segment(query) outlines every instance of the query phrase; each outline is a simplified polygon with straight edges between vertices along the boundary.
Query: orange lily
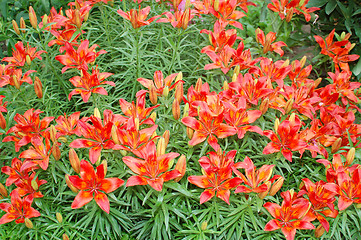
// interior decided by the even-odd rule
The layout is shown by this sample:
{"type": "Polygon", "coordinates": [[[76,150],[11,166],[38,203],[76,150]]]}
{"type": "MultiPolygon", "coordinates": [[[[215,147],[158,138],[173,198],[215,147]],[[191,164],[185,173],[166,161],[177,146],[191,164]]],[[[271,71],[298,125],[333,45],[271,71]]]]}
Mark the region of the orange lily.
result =
{"type": "MultiPolygon", "coordinates": [[[[164,92],[164,91],[166,87],[170,91],[176,87],[176,86],[180,81],[180,80],[176,82],[173,84],[172,83],[178,74],[179,73],[175,73],[170,75],[165,78],[164,77],[162,71],[158,70],[160,71],[155,71],[153,79],[155,79],[153,81],[148,79],[142,78],[138,78],[137,81],[149,90],[152,87],[154,87],[157,94],[157,96],[162,96],[164,92]]],[[[138,92],[137,95],[139,94],[138,92]]]]}
{"type": "Polygon", "coordinates": [[[52,152],[51,150],[50,141],[48,138],[45,138],[45,144],[44,146],[43,139],[38,136],[35,136],[31,138],[31,142],[33,146],[26,150],[22,152],[19,156],[19,158],[24,158],[33,162],[34,163],[38,164],[45,171],[48,167],[49,162],[49,158],[52,152]]]}
{"type": "Polygon", "coordinates": [[[276,39],[276,33],[274,32],[270,32],[265,36],[264,32],[259,28],[257,28],[256,31],[256,41],[262,45],[263,47],[263,52],[264,54],[268,52],[269,51],[273,51],[277,53],[281,56],[283,56],[284,52],[281,48],[282,47],[287,46],[284,42],[280,41],[276,42],[274,42],[276,39]]]}
{"type": "Polygon", "coordinates": [[[157,18],[159,17],[158,15],[151,18],[147,20],[145,20],[147,17],[151,9],[151,7],[149,6],[145,8],[141,9],[139,4],[139,10],[133,9],[132,8],[129,12],[125,12],[120,9],[116,12],[124,18],[130,21],[134,29],[136,29],[146,25],[148,25],[157,18]]]}
{"type": "Polygon", "coordinates": [[[73,202],[71,206],[72,209],[76,209],[81,207],[87,204],[94,198],[98,206],[104,211],[109,214],[110,210],[109,200],[105,193],[110,193],[114,191],[123,185],[124,181],[118,178],[105,178],[106,174],[104,164],[100,164],[97,168],[95,173],[93,166],[85,160],[81,160],[80,167],[80,176],[69,176],[69,180],[73,185],[76,188],[80,190],[73,202]]]}
{"type": "Polygon", "coordinates": [[[338,174],[337,178],[337,182],[339,187],[339,194],[340,196],[338,200],[338,207],[340,211],[342,211],[349,207],[352,203],[360,204],[361,202],[361,169],[359,168],[352,172],[351,177],[346,172],[342,172],[338,174]]]}
{"type": "Polygon", "coordinates": [[[1,60],[10,64],[8,65],[16,66],[20,67],[25,65],[25,61],[26,63],[30,64],[26,58],[28,55],[28,59],[30,59],[30,62],[36,58],[40,60],[42,60],[41,54],[47,52],[42,50],[37,52],[36,49],[29,46],[29,42],[25,48],[23,43],[19,41],[15,45],[15,50],[13,49],[12,57],[6,57],[1,60]]]}
{"type": "Polygon", "coordinates": [[[183,11],[179,10],[177,10],[175,11],[173,15],[171,12],[165,12],[161,15],[165,15],[166,18],[161,18],[157,20],[157,23],[162,22],[170,22],[173,27],[176,28],[181,28],[186,29],[190,20],[192,20],[194,16],[194,14],[192,14],[192,10],[189,8],[183,11]]]}
{"type": "Polygon", "coordinates": [[[1,172],[9,176],[6,181],[6,186],[9,186],[13,184],[17,185],[23,181],[23,179],[25,179],[29,178],[29,172],[32,172],[38,168],[37,164],[32,162],[27,161],[25,162],[20,161],[20,160],[16,157],[12,159],[11,167],[9,166],[5,166],[1,168],[1,172]]]}

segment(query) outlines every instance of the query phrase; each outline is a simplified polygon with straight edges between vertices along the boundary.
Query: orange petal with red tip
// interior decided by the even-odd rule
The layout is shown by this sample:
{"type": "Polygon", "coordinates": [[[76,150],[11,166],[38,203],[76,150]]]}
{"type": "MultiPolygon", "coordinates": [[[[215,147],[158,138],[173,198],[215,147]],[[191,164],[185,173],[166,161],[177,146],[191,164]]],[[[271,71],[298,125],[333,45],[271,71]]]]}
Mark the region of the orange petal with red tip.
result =
{"type": "Polygon", "coordinates": [[[95,194],[94,198],[98,206],[103,210],[109,214],[110,209],[109,200],[107,196],[103,193],[101,192],[97,192],[97,194],[95,194]]]}
{"type": "Polygon", "coordinates": [[[93,198],[93,194],[91,192],[85,191],[80,191],[75,198],[71,206],[72,209],[76,209],[81,207],[85,205],[90,202],[93,198]]]}

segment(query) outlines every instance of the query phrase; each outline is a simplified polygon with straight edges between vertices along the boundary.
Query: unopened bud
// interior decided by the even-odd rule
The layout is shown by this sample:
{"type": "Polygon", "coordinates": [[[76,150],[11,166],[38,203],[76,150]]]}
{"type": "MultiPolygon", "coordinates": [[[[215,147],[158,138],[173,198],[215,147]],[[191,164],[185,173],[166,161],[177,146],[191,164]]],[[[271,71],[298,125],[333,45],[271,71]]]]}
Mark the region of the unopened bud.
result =
{"type": "Polygon", "coordinates": [[[322,236],[324,234],[325,230],[325,229],[322,225],[321,223],[320,226],[319,224],[315,230],[315,237],[318,238],[322,236]]]}
{"type": "Polygon", "coordinates": [[[187,9],[183,12],[183,16],[181,26],[184,30],[187,28],[190,18],[191,9],[187,8],[189,9],[187,9]]]}
{"type": "Polygon", "coordinates": [[[314,84],[315,88],[321,83],[322,79],[323,78],[319,78],[315,80],[314,84]]]}
{"type": "Polygon", "coordinates": [[[107,161],[105,160],[103,160],[101,164],[103,165],[104,173],[104,177],[107,173],[107,166],[108,168],[107,161]]]}
{"type": "Polygon", "coordinates": [[[58,140],[64,143],[67,143],[67,138],[63,136],[62,136],[58,138],[58,140]]]}
{"type": "Polygon", "coordinates": [[[187,127],[186,130],[186,134],[189,139],[192,139],[194,132],[195,131],[191,128],[187,127]]]}
{"type": "Polygon", "coordinates": [[[270,196],[274,196],[281,188],[284,182],[284,178],[282,177],[280,177],[272,186],[269,193],[270,196]]]}
{"type": "Polygon", "coordinates": [[[71,165],[73,169],[76,173],[80,173],[80,161],[77,154],[73,148],[72,147],[69,151],[69,160],[71,165]]]}
{"type": "Polygon", "coordinates": [[[332,144],[331,151],[333,153],[334,153],[338,151],[341,146],[342,142],[342,140],[343,139],[339,138],[332,144]]]}
{"type": "Polygon", "coordinates": [[[264,199],[268,194],[270,190],[271,183],[272,182],[269,181],[265,182],[265,183],[267,187],[267,190],[263,192],[258,193],[258,197],[261,199],[264,199]]]}
{"type": "Polygon", "coordinates": [[[94,116],[100,119],[101,119],[101,114],[98,108],[96,108],[98,107],[94,108],[94,116]]]}
{"type": "Polygon", "coordinates": [[[111,135],[113,140],[115,144],[120,144],[120,143],[117,132],[117,127],[114,125],[113,124],[111,131],[111,135]]]}
{"type": "Polygon", "coordinates": [[[4,198],[8,196],[8,193],[6,189],[3,184],[0,183],[0,195],[4,198]]]}
{"type": "MultiPolygon", "coordinates": [[[[37,77],[35,77],[34,84],[34,89],[36,94],[39,99],[41,99],[43,97],[42,84],[39,78],[37,77]]],[[[28,55],[27,56],[28,58],[28,55]]]]}
{"type": "Polygon", "coordinates": [[[24,20],[22,16],[20,19],[20,28],[23,30],[21,30],[24,34],[25,32],[26,25],[24,20]]]}
{"type": "Polygon", "coordinates": [[[177,99],[174,99],[172,106],[172,113],[175,120],[178,120],[180,117],[180,107],[179,103],[177,99]]]}
{"type": "Polygon", "coordinates": [[[156,112],[152,112],[152,115],[151,113],[150,117],[155,123],[157,115],[156,112]]]}
{"type": "Polygon", "coordinates": [[[158,157],[164,155],[165,153],[166,147],[165,143],[165,139],[162,137],[160,137],[157,144],[156,152],[158,157]]]}
{"type": "Polygon", "coordinates": [[[360,209],[361,207],[361,203],[359,203],[355,205],[356,207],[356,208],[360,209]]]}
{"type": "Polygon", "coordinates": [[[183,87],[183,83],[181,82],[179,82],[176,87],[175,92],[175,100],[176,98],[179,103],[182,101],[183,97],[183,91],[184,93],[183,87]]]}
{"type": "Polygon", "coordinates": [[[127,155],[127,151],[125,150],[120,150],[120,152],[123,157],[127,155]]]}
{"type": "Polygon", "coordinates": [[[178,170],[180,173],[182,175],[174,179],[175,182],[179,182],[185,174],[186,170],[186,159],[185,155],[182,154],[180,158],[179,158],[175,167],[175,170],[178,170]]]}
{"type": "Polygon", "coordinates": [[[139,131],[139,127],[140,123],[139,124],[139,119],[137,116],[134,120],[135,129],[138,131],[139,131]]]}
{"type": "Polygon", "coordinates": [[[45,26],[48,22],[48,18],[47,14],[44,14],[42,21],[43,25],[44,28],[45,26]]]}
{"type": "Polygon", "coordinates": [[[31,180],[31,187],[32,187],[34,191],[38,191],[39,187],[35,177],[34,179],[31,180]]]}
{"type": "Polygon", "coordinates": [[[15,20],[12,20],[12,22],[13,28],[16,34],[20,35],[20,31],[18,25],[15,20]]]}
{"type": "Polygon", "coordinates": [[[274,124],[275,133],[276,132],[278,132],[278,127],[280,123],[279,119],[277,117],[274,124]]]}
{"type": "Polygon", "coordinates": [[[301,68],[303,68],[306,62],[307,58],[305,55],[300,61],[301,68]]]}
{"type": "Polygon", "coordinates": [[[267,111],[269,107],[269,98],[266,98],[261,102],[259,110],[263,113],[261,114],[265,114],[267,111]]]}
{"type": "Polygon", "coordinates": [[[57,212],[56,213],[56,218],[59,223],[62,223],[63,222],[63,218],[61,213],[57,212]]]}
{"type": "Polygon", "coordinates": [[[24,221],[26,227],[30,229],[32,229],[34,227],[32,222],[29,218],[25,218],[24,221]]]}
{"type": "Polygon", "coordinates": [[[190,0],[186,0],[185,7],[185,9],[188,9],[191,5],[191,4],[190,0]]]}
{"type": "Polygon", "coordinates": [[[289,22],[290,22],[293,16],[294,10],[293,6],[292,9],[291,7],[288,11],[287,9],[286,16],[286,21],[289,22]]]}
{"type": "Polygon", "coordinates": [[[52,154],[55,159],[55,160],[59,160],[61,156],[61,152],[59,147],[57,143],[54,143],[54,144],[52,148],[52,154]]]}
{"type": "Polygon", "coordinates": [[[189,105],[190,104],[186,103],[184,109],[183,110],[183,114],[182,118],[186,118],[185,117],[189,116],[189,105]]]}
{"type": "Polygon", "coordinates": [[[292,110],[294,101],[293,98],[290,98],[287,102],[285,106],[285,113],[287,114],[292,110]]]}
{"type": "Polygon", "coordinates": [[[0,111],[0,127],[3,129],[7,128],[6,127],[6,120],[2,113],[0,111]]]}
{"type": "Polygon", "coordinates": [[[31,65],[31,61],[32,61],[29,55],[26,55],[25,59],[27,64],[30,66],[31,65]]]}
{"type": "Polygon", "coordinates": [[[219,0],[214,0],[213,5],[213,9],[217,12],[219,9],[219,0]]]}
{"type": "Polygon", "coordinates": [[[169,87],[167,86],[165,87],[164,87],[163,91],[162,96],[167,97],[169,93],[169,87]]]}
{"type": "Polygon", "coordinates": [[[295,119],[296,117],[295,113],[292,113],[289,118],[289,122],[293,125],[295,123],[295,119]]]}
{"type": "Polygon", "coordinates": [[[66,174],[65,177],[66,183],[69,188],[75,193],[78,193],[79,191],[79,189],[78,189],[71,183],[69,179],[69,175],[66,174]]]}
{"type": "Polygon", "coordinates": [[[67,234],[65,232],[62,237],[63,237],[63,240],[69,240],[69,238],[67,234]]]}
{"type": "Polygon", "coordinates": [[[348,166],[351,165],[354,159],[355,155],[355,149],[354,147],[350,149],[347,154],[346,158],[346,162],[348,166]]]}
{"type": "Polygon", "coordinates": [[[50,132],[50,138],[53,143],[56,143],[57,141],[56,137],[57,131],[54,125],[51,125],[50,128],[49,134],[50,132]]]}
{"type": "Polygon", "coordinates": [[[196,92],[200,92],[202,87],[202,82],[201,78],[198,78],[198,79],[195,86],[195,90],[196,92]]]}
{"type": "Polygon", "coordinates": [[[155,105],[157,104],[157,93],[155,88],[152,84],[149,88],[149,98],[152,104],[155,105]]]}
{"type": "Polygon", "coordinates": [[[75,24],[78,29],[80,29],[82,25],[80,15],[80,13],[78,9],[76,9],[75,12],[75,24]]]}
{"type": "Polygon", "coordinates": [[[31,24],[33,28],[37,29],[37,17],[35,12],[32,6],[30,6],[29,9],[29,19],[31,24]]]}
{"type": "Polygon", "coordinates": [[[201,230],[204,231],[207,229],[207,224],[208,226],[207,221],[203,221],[201,225],[201,230]]]}
{"type": "Polygon", "coordinates": [[[164,141],[165,146],[167,146],[169,142],[170,136],[170,132],[171,131],[167,130],[163,133],[162,138],[163,136],[165,143],[164,141]]]}
{"type": "Polygon", "coordinates": [[[224,81],[223,86],[223,90],[225,91],[229,90],[229,86],[227,81],[224,81]]]}
{"type": "Polygon", "coordinates": [[[238,76],[235,72],[232,77],[232,82],[236,82],[238,77],[238,76]]]}

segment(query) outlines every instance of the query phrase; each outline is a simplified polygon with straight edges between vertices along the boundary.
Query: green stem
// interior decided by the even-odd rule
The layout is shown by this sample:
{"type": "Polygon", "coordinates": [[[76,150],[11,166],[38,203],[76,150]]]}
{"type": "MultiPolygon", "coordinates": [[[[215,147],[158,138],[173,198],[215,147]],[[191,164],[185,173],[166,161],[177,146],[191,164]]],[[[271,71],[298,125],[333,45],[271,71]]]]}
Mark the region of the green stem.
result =
{"type": "Polygon", "coordinates": [[[176,40],[175,49],[173,49],[173,53],[171,62],[169,70],[169,73],[172,72],[172,69],[175,63],[175,60],[177,56],[180,45],[181,35],[182,35],[181,32],[182,29],[179,28],[177,32],[177,36],[176,40]]]}
{"type": "Polygon", "coordinates": [[[109,28],[109,22],[107,16],[106,18],[107,12],[107,11],[103,4],[100,7],[101,14],[103,22],[105,26],[105,32],[107,39],[109,47],[111,43],[111,41],[110,43],[109,28]]]}
{"type": "MultiPolygon", "coordinates": [[[[137,80],[140,76],[140,64],[141,56],[139,56],[140,47],[139,40],[139,28],[135,29],[135,35],[136,53],[136,78],[137,80]]],[[[135,93],[137,85],[136,82],[133,84],[133,88],[131,98],[132,100],[135,96],[135,93]]]]}

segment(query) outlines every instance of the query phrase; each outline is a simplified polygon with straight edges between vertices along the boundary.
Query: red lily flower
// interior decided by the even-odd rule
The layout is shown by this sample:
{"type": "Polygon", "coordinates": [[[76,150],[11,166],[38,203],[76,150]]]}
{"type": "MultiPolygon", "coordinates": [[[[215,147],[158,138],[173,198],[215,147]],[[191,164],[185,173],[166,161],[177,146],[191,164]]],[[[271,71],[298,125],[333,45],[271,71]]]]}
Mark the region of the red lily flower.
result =
{"type": "Polygon", "coordinates": [[[92,93],[95,93],[103,95],[108,95],[107,91],[102,87],[99,87],[100,85],[107,84],[112,86],[115,87],[115,83],[111,81],[105,81],[105,79],[114,74],[106,72],[100,73],[97,67],[92,69],[92,74],[89,74],[86,70],[82,69],[81,68],[82,73],[82,77],[78,76],[73,77],[69,81],[77,88],[70,92],[68,97],[69,101],[73,95],[80,94],[82,98],[85,103],[88,102],[89,99],[92,93]]]}
{"type": "Polygon", "coordinates": [[[260,75],[263,76],[267,77],[268,87],[272,88],[271,82],[276,82],[278,86],[282,88],[284,85],[284,79],[286,78],[292,67],[288,63],[288,61],[284,61],[280,60],[275,62],[267,58],[262,58],[261,62],[260,63],[260,75]]]}
{"type": "Polygon", "coordinates": [[[258,75],[259,73],[259,68],[256,66],[255,65],[259,60],[260,62],[260,58],[254,59],[253,60],[251,54],[250,49],[248,49],[244,50],[244,45],[243,41],[241,41],[238,46],[234,54],[233,59],[231,66],[239,66],[240,68],[240,70],[244,70],[249,69],[248,72],[248,73],[252,74],[254,73],[258,75]]]}
{"type": "Polygon", "coordinates": [[[56,30],[50,30],[51,33],[56,39],[51,40],[48,44],[49,48],[50,47],[56,44],[57,45],[61,46],[59,49],[60,53],[61,53],[65,50],[66,50],[65,46],[64,46],[67,41],[71,46],[75,47],[79,47],[79,42],[78,44],[77,40],[81,35],[81,33],[78,33],[73,39],[73,35],[78,31],[76,28],[71,27],[70,29],[56,30]]]}
{"type": "MultiPolygon", "coordinates": [[[[51,29],[52,30],[56,30],[61,28],[65,26],[68,19],[68,18],[64,16],[61,14],[62,10],[62,9],[59,10],[59,14],[57,11],[53,6],[50,11],[50,13],[47,17],[47,23],[55,23],[45,28],[47,30],[51,29]]],[[[39,28],[43,28],[44,26],[43,22],[42,20],[39,24],[39,28]]],[[[41,17],[44,18],[44,17],[45,16],[41,17]]]]}
{"type": "Polygon", "coordinates": [[[241,8],[241,9],[247,13],[248,13],[248,6],[257,6],[256,4],[248,0],[237,0],[237,6],[241,8]]]}
{"type": "Polygon", "coordinates": [[[212,69],[221,68],[222,72],[225,74],[230,70],[232,66],[231,59],[235,54],[237,52],[234,49],[227,45],[223,47],[222,50],[217,53],[210,51],[205,52],[210,58],[213,62],[213,63],[205,65],[204,70],[208,70],[212,69]]]}
{"type": "Polygon", "coordinates": [[[249,193],[254,192],[256,193],[269,192],[271,184],[267,185],[267,182],[272,183],[277,179],[282,176],[276,175],[271,179],[272,172],[275,165],[264,165],[256,171],[256,167],[254,166],[253,162],[250,158],[246,156],[243,162],[239,162],[234,164],[234,171],[237,176],[241,177],[242,181],[246,186],[240,185],[236,188],[235,193],[243,192],[244,193],[249,193]],[[239,167],[245,169],[245,175],[238,171],[239,167]]]}
{"type": "Polygon", "coordinates": [[[194,146],[202,142],[208,138],[207,142],[211,145],[211,147],[217,151],[220,147],[217,140],[216,136],[219,138],[225,138],[233,135],[237,132],[235,128],[223,123],[223,114],[219,114],[218,116],[214,116],[214,115],[206,104],[201,107],[200,105],[199,116],[199,120],[193,117],[186,117],[182,119],[182,123],[188,127],[195,130],[193,137],[189,142],[190,146],[194,146]]]}
{"type": "Polygon", "coordinates": [[[178,170],[174,170],[168,171],[170,165],[170,161],[179,156],[179,154],[173,152],[165,154],[158,156],[155,143],[152,141],[146,145],[145,150],[143,156],[144,160],[128,156],[123,157],[123,161],[132,171],[138,175],[130,177],[127,181],[126,186],[145,185],[149,185],[157,191],[162,191],[163,183],[181,176],[181,174],[178,170]]]}
{"type": "MultiPolygon", "coordinates": [[[[333,82],[334,83],[329,85],[333,86],[329,88],[332,90],[330,91],[339,93],[341,96],[342,103],[345,105],[349,104],[351,105],[357,105],[360,99],[354,92],[354,90],[358,90],[361,86],[361,83],[357,82],[350,82],[351,76],[352,76],[352,72],[348,71],[344,71],[340,72],[336,71],[336,73],[328,72],[328,74],[333,82]]],[[[355,106],[359,111],[361,110],[356,106],[355,106]]]]}
{"type": "Polygon", "coordinates": [[[3,98],[5,98],[5,96],[1,95],[0,96],[0,127],[3,129],[7,128],[6,127],[6,121],[2,113],[5,112],[7,112],[6,105],[7,107],[7,102],[3,102],[3,98]]]}
{"type": "Polygon", "coordinates": [[[6,212],[8,212],[0,218],[0,224],[4,224],[10,222],[14,220],[17,224],[25,222],[25,218],[29,218],[38,217],[40,216],[40,212],[31,207],[33,200],[33,196],[29,195],[21,199],[18,192],[16,191],[12,191],[10,195],[11,197],[11,204],[7,203],[0,203],[0,209],[6,212]]]}
{"type": "Polygon", "coordinates": [[[314,216],[321,224],[328,233],[329,229],[329,223],[324,216],[334,218],[338,215],[338,211],[334,207],[334,203],[336,200],[335,196],[338,195],[338,186],[333,183],[326,183],[322,181],[319,181],[315,183],[311,182],[308,178],[304,178],[306,179],[302,179],[304,185],[298,193],[298,197],[303,195],[307,195],[309,200],[312,205],[310,211],[314,216]]]}
{"type": "Polygon", "coordinates": [[[66,24],[75,27],[79,29],[81,28],[83,22],[88,18],[90,10],[92,9],[91,2],[85,1],[83,3],[79,1],[77,1],[77,6],[74,2],[67,4],[71,7],[64,11],[67,17],[67,19],[66,24]]]}
{"type": "Polygon", "coordinates": [[[309,201],[303,198],[297,198],[297,194],[292,191],[288,191],[281,193],[282,198],[284,199],[281,206],[277,204],[268,202],[263,205],[268,211],[275,219],[272,220],[267,223],[264,230],[267,231],[273,231],[279,229],[281,229],[287,240],[293,240],[295,236],[297,229],[316,229],[311,223],[314,219],[308,215],[311,204],[309,201]]]}
{"type": "Polygon", "coordinates": [[[85,205],[90,202],[93,198],[101,209],[109,214],[110,208],[109,204],[109,200],[105,193],[109,193],[114,191],[123,185],[124,181],[118,178],[105,178],[106,172],[104,164],[100,164],[96,169],[96,173],[90,163],[85,160],[81,160],[80,167],[80,176],[69,176],[69,180],[75,188],[79,189],[80,191],[75,198],[71,206],[72,209],[76,209],[81,207],[85,205]]]}
{"type": "Polygon", "coordinates": [[[25,82],[29,84],[32,84],[33,82],[29,75],[32,73],[37,72],[34,70],[29,70],[23,74],[22,69],[23,68],[20,68],[18,69],[11,65],[7,65],[4,70],[4,72],[5,76],[1,77],[0,82],[0,87],[5,87],[3,86],[10,85],[15,87],[20,90],[20,86],[25,82]]]}
{"type": "Polygon", "coordinates": [[[45,171],[48,167],[49,162],[49,158],[52,152],[52,149],[50,145],[50,140],[47,138],[45,138],[45,144],[44,146],[43,139],[38,136],[35,136],[31,138],[31,142],[33,146],[26,150],[22,152],[19,156],[19,158],[24,158],[37,164],[45,171]]]}
{"type": "Polygon", "coordinates": [[[179,10],[177,10],[175,11],[173,15],[171,12],[165,12],[161,15],[165,15],[166,18],[161,18],[157,20],[157,23],[162,22],[170,22],[173,27],[176,28],[181,28],[186,29],[190,20],[192,20],[194,16],[194,14],[192,14],[192,10],[189,8],[183,11],[179,10]]]}
{"type": "Polygon", "coordinates": [[[232,126],[234,126],[237,130],[237,134],[239,139],[242,139],[247,131],[255,132],[259,134],[263,135],[263,133],[261,129],[257,126],[247,125],[254,122],[263,114],[260,110],[251,110],[247,111],[247,107],[245,98],[241,97],[240,96],[239,100],[236,105],[233,104],[228,102],[224,102],[224,106],[229,110],[226,112],[224,117],[226,122],[227,123],[232,126]]]}
{"type": "Polygon", "coordinates": [[[295,119],[293,121],[289,120],[285,120],[279,124],[277,131],[276,129],[277,134],[270,130],[266,130],[262,133],[266,136],[272,141],[263,149],[263,154],[269,154],[281,151],[282,155],[289,161],[292,162],[292,151],[297,151],[307,147],[307,143],[302,139],[300,138],[299,131],[301,126],[301,122],[298,116],[295,116],[295,119]]]}
{"type": "Polygon", "coordinates": [[[173,90],[180,81],[180,80],[176,82],[173,84],[172,83],[176,77],[177,77],[178,73],[175,73],[170,75],[165,78],[164,79],[163,74],[161,70],[154,72],[154,79],[153,81],[148,79],[142,78],[138,78],[137,81],[149,90],[152,87],[154,87],[157,94],[157,96],[162,96],[166,87],[169,91],[173,90]]]}
{"type": "Polygon", "coordinates": [[[72,68],[76,68],[80,70],[82,69],[87,71],[89,67],[88,66],[89,63],[93,63],[97,57],[101,54],[103,54],[107,52],[105,50],[101,50],[98,52],[95,51],[95,48],[99,46],[96,44],[92,45],[89,49],[89,41],[87,40],[83,40],[80,44],[77,50],[75,50],[73,46],[68,42],[65,43],[64,47],[65,51],[66,51],[64,55],[59,55],[54,58],[59,61],[62,64],[66,66],[62,68],[62,73],[63,73],[68,69],[72,68]]]}
{"type": "Polygon", "coordinates": [[[40,120],[39,116],[42,111],[40,110],[29,109],[22,115],[17,113],[14,118],[17,124],[9,129],[6,134],[15,133],[17,137],[13,136],[8,136],[3,139],[3,142],[15,141],[15,151],[19,151],[20,147],[25,145],[31,142],[31,138],[35,136],[40,136],[46,134],[46,131],[50,123],[55,117],[46,117],[40,120]]]}
{"type": "Polygon", "coordinates": [[[78,125],[83,137],[87,139],[75,139],[69,146],[73,148],[89,148],[90,146],[89,153],[89,157],[92,164],[96,163],[100,156],[102,149],[114,149],[114,148],[119,150],[119,146],[115,144],[113,140],[111,140],[111,130],[114,124],[113,120],[110,118],[113,114],[111,110],[104,110],[104,125],[101,119],[95,116],[91,116],[89,119],[93,125],[81,120],[78,121],[78,125]]]}
{"type": "Polygon", "coordinates": [[[76,134],[77,136],[81,136],[81,132],[78,126],[77,125],[79,120],[80,114],[80,112],[76,112],[67,117],[67,114],[64,114],[64,116],[59,116],[55,121],[57,122],[57,126],[56,124],[55,127],[57,131],[56,137],[57,139],[61,136],[70,135],[76,134]]]}
{"type": "Polygon", "coordinates": [[[307,67],[303,68],[306,61],[306,60],[305,56],[304,58],[300,60],[302,61],[296,60],[291,63],[292,68],[291,70],[288,74],[289,78],[292,80],[292,84],[296,85],[298,87],[302,87],[300,86],[306,85],[310,83],[314,83],[315,81],[312,80],[307,78],[310,74],[312,70],[312,65],[308,65],[307,67]]]}
{"type": "Polygon", "coordinates": [[[210,13],[220,20],[219,21],[227,23],[237,28],[243,29],[243,28],[242,24],[238,21],[237,20],[247,15],[240,11],[236,11],[237,4],[237,0],[221,0],[223,1],[219,1],[218,9],[215,9],[214,6],[209,9],[210,13]]]}
{"type": "Polygon", "coordinates": [[[199,78],[197,81],[195,88],[193,85],[189,88],[188,87],[187,98],[183,98],[184,103],[188,103],[189,107],[189,116],[193,117],[198,115],[197,108],[193,106],[193,103],[197,101],[205,101],[207,100],[207,96],[211,95],[215,95],[217,93],[213,92],[211,93],[209,88],[209,84],[206,82],[203,84],[201,79],[199,78]]]}
{"type": "Polygon", "coordinates": [[[37,58],[42,61],[42,57],[40,56],[42,53],[46,53],[47,52],[42,50],[37,52],[36,53],[36,48],[34,48],[30,47],[28,42],[26,47],[24,47],[23,43],[19,41],[15,45],[15,51],[13,48],[13,56],[11,57],[6,57],[1,60],[10,64],[8,65],[16,66],[20,67],[25,65],[26,61],[30,66],[30,62],[36,58],[37,58]],[[28,61],[26,58],[28,55],[28,61]]]}
{"type": "Polygon", "coordinates": [[[346,172],[342,172],[338,174],[337,178],[337,182],[339,186],[339,194],[340,196],[338,200],[338,207],[340,211],[342,211],[349,207],[352,203],[360,204],[361,202],[361,169],[357,168],[356,170],[351,173],[351,178],[346,172]]]}
{"type": "Polygon", "coordinates": [[[23,179],[25,179],[29,178],[29,172],[34,172],[34,170],[38,169],[38,167],[36,163],[30,162],[29,161],[23,162],[17,158],[16,157],[12,159],[11,167],[7,166],[2,167],[1,170],[4,174],[9,175],[9,176],[6,181],[6,186],[9,186],[13,184],[17,185],[23,181],[23,179]]]}
{"type": "Polygon", "coordinates": [[[32,174],[24,179],[20,179],[22,180],[16,184],[17,188],[13,191],[17,191],[21,197],[22,197],[28,194],[32,195],[35,198],[42,198],[44,195],[39,191],[39,187],[48,182],[45,180],[39,180],[38,177],[34,177],[36,176],[36,173],[34,171],[32,174]]]}
{"type": "Polygon", "coordinates": [[[139,6],[139,10],[133,9],[132,8],[129,12],[125,12],[120,9],[116,12],[124,18],[130,21],[134,29],[136,29],[146,25],[148,25],[157,18],[159,17],[158,15],[151,18],[147,20],[145,20],[147,17],[152,7],[148,6],[146,8],[140,9],[140,4],[139,6]]]}
{"type": "Polygon", "coordinates": [[[299,1],[298,7],[295,9],[295,13],[299,15],[302,14],[304,15],[305,19],[307,22],[311,20],[311,15],[309,14],[315,11],[320,10],[320,8],[316,7],[306,8],[307,3],[308,5],[309,0],[305,0],[303,1],[299,1]],[[302,5],[300,4],[301,2],[303,3],[302,5]]]}
{"type": "Polygon", "coordinates": [[[269,51],[273,51],[277,53],[281,56],[283,56],[284,52],[280,47],[287,46],[284,42],[280,41],[273,43],[276,39],[276,33],[274,32],[270,32],[265,36],[264,32],[259,28],[257,28],[256,31],[256,41],[262,45],[263,47],[263,52],[264,54],[268,52],[269,51]]]}

